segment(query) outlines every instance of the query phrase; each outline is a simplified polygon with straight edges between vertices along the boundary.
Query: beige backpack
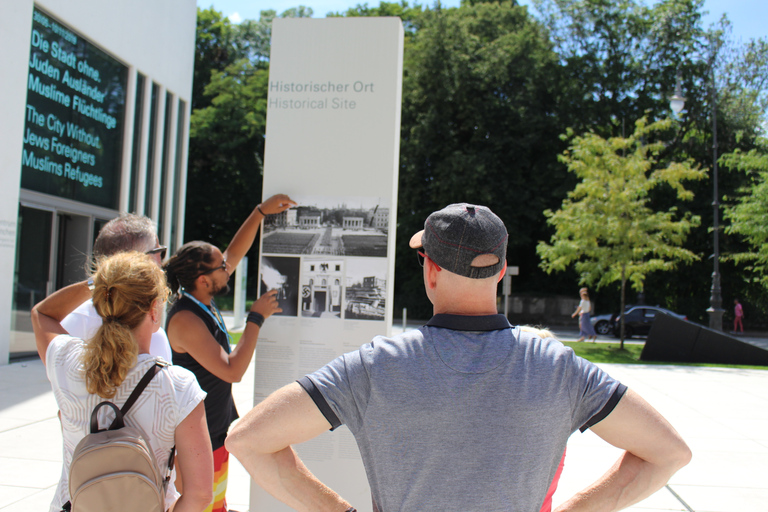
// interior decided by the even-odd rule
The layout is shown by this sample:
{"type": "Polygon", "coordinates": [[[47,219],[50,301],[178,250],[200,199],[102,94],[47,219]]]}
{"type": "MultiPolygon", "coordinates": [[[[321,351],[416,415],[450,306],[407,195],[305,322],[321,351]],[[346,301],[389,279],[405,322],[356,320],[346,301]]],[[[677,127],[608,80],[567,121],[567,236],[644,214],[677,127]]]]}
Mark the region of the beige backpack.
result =
{"type": "Polygon", "coordinates": [[[163,367],[156,363],[144,376],[121,409],[111,402],[105,401],[96,406],[91,414],[90,432],[78,444],[74,451],[69,471],[69,483],[70,501],[62,508],[67,511],[80,512],[165,512],[165,496],[173,465],[175,447],[171,449],[166,475],[162,475],[147,439],[140,429],[125,425],[122,419],[158,370],[163,367]],[[104,406],[111,407],[115,412],[115,419],[108,429],[98,429],[98,410],[104,406]]]}

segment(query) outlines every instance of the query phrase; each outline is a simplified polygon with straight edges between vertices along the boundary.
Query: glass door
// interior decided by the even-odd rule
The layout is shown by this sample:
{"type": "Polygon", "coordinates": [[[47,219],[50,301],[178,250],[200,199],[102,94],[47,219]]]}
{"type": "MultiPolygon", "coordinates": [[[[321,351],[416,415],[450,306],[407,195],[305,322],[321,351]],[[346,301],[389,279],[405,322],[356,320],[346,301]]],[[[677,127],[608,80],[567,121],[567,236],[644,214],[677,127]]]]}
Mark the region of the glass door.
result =
{"type": "Polygon", "coordinates": [[[18,238],[14,279],[12,324],[11,329],[10,352],[12,357],[37,352],[31,325],[30,312],[33,306],[48,294],[51,282],[50,275],[51,249],[53,218],[54,212],[24,206],[20,206],[18,221],[18,238]]]}
{"type": "Polygon", "coordinates": [[[19,205],[18,238],[14,279],[13,307],[10,350],[11,357],[16,358],[37,353],[29,314],[33,306],[54,291],[68,285],[85,279],[87,274],[86,267],[91,250],[94,225],[99,227],[103,221],[95,223],[91,216],[77,214],[38,207],[19,205]]]}

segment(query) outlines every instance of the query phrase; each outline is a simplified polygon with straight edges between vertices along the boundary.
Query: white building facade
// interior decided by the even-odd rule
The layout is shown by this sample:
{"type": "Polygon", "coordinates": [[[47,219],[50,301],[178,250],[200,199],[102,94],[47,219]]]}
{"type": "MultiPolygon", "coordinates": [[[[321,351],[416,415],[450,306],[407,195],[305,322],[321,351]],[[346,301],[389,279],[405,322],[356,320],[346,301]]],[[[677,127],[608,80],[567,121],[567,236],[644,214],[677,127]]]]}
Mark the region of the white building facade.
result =
{"type": "Polygon", "coordinates": [[[16,0],[4,3],[0,20],[0,43],[5,48],[0,93],[0,158],[5,185],[0,191],[0,258],[7,263],[0,272],[0,364],[7,364],[9,357],[35,351],[29,318],[30,307],[55,290],[84,278],[95,237],[103,223],[125,211],[145,215],[157,222],[160,242],[172,251],[183,242],[188,137],[196,32],[196,3],[192,0],[120,0],[109,2],[94,0],[16,0]]]}

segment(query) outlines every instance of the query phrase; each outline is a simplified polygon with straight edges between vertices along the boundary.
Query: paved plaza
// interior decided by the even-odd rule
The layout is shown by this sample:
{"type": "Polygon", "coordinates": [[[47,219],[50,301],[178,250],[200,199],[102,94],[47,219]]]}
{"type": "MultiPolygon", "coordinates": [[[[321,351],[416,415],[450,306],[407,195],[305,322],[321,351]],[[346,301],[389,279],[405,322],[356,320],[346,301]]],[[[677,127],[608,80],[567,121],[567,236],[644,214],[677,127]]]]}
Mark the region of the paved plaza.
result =
{"type": "MultiPolygon", "coordinates": [[[[768,510],[768,371],[759,370],[659,365],[606,365],[601,366],[644,397],[667,417],[689,444],[693,452],[693,461],[674,476],[667,487],[627,510],[640,511],[750,512],[768,510]]],[[[36,359],[0,366],[0,512],[47,511],[61,471],[61,438],[56,405],[42,363],[36,359]]],[[[589,432],[573,434],[569,442],[564,472],[554,502],[558,504],[601,474],[618,456],[618,451],[589,432]]],[[[230,508],[243,512],[249,511],[249,476],[235,459],[231,459],[228,498],[230,508]]],[[[251,407],[253,398],[253,363],[242,382],[234,385],[235,400],[242,415],[251,407]]]]}

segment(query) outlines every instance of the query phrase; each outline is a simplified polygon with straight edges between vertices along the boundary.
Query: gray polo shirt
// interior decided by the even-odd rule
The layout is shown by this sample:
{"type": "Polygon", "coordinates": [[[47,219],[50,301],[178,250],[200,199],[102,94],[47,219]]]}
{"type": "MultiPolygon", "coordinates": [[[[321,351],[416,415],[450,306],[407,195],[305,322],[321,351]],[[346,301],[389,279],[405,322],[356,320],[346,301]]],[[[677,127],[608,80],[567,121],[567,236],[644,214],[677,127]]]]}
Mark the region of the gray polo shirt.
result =
{"type": "Polygon", "coordinates": [[[355,352],[347,353],[299,381],[334,427],[345,423],[355,437],[363,459],[376,508],[382,512],[407,511],[539,511],[570,434],[581,427],[585,429],[609,415],[627,388],[553,338],[542,339],[511,326],[502,315],[479,317],[436,315],[427,325],[392,338],[378,337],[355,352]]]}

